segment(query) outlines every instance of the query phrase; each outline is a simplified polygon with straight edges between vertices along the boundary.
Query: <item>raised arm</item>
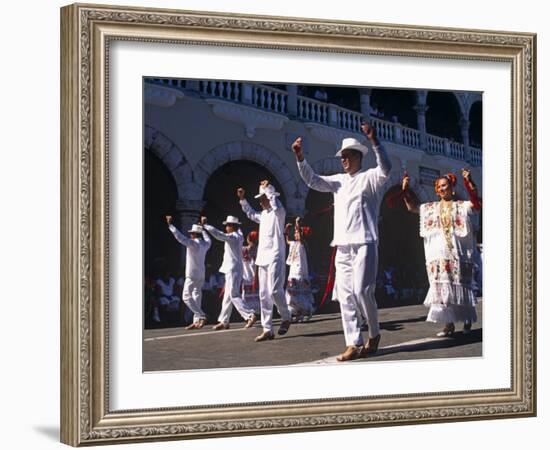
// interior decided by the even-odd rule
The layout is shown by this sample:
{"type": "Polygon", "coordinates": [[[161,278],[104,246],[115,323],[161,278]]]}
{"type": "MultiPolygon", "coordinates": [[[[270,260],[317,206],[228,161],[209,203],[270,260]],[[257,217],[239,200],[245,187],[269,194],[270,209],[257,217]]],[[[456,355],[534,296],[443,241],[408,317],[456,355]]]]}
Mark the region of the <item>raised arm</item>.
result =
{"type": "Polygon", "coordinates": [[[245,190],[242,188],[237,188],[237,195],[239,199],[239,202],[243,211],[247,216],[251,220],[257,223],[260,223],[261,213],[253,209],[250,205],[245,198],[245,190]]]}
{"type": "Polygon", "coordinates": [[[227,234],[208,224],[204,224],[203,226],[205,230],[207,230],[212,236],[214,238],[220,241],[225,242],[229,242],[237,240],[239,238],[234,233],[228,234],[227,234]]]}
{"type": "Polygon", "coordinates": [[[186,236],[179,231],[172,223],[172,217],[170,216],[166,216],[166,220],[168,225],[169,230],[170,230],[177,241],[181,244],[185,246],[192,246],[196,245],[196,242],[186,236]]]}
{"type": "Polygon", "coordinates": [[[300,175],[306,185],[312,189],[322,192],[335,192],[338,188],[338,183],[329,176],[321,176],[315,173],[311,167],[304,158],[302,146],[302,138],[298,137],[292,145],[292,150],[295,154],[300,175]]]}
{"type": "Polygon", "coordinates": [[[379,141],[377,137],[376,131],[374,127],[367,123],[363,123],[361,127],[363,132],[372,144],[373,151],[375,155],[377,165],[381,170],[384,175],[387,176],[391,170],[392,166],[391,162],[388,156],[386,151],[379,141]]]}
{"type": "Polygon", "coordinates": [[[419,214],[420,210],[418,205],[411,194],[409,187],[410,179],[409,175],[405,175],[402,182],[402,189],[403,199],[407,208],[409,212],[419,214]]]}
{"type": "Polygon", "coordinates": [[[466,169],[462,169],[463,182],[465,187],[468,192],[473,209],[480,210],[482,206],[481,200],[478,196],[477,188],[474,183],[472,179],[470,170],[466,169]]]}
{"type": "Polygon", "coordinates": [[[282,213],[284,209],[281,202],[278,199],[278,195],[275,194],[275,190],[273,186],[270,186],[269,180],[264,180],[259,184],[264,190],[264,194],[267,198],[270,204],[270,206],[273,211],[282,213]]]}

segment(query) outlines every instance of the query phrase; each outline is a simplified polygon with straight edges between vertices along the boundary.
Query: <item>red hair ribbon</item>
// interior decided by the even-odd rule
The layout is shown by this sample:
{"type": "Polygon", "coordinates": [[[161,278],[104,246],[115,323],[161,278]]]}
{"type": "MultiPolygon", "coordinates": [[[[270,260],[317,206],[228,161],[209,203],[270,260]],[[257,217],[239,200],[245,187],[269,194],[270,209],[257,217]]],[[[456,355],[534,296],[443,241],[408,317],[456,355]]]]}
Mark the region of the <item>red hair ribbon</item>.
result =
{"type": "Polygon", "coordinates": [[[257,243],[258,241],[258,231],[254,230],[250,232],[249,232],[247,236],[252,242],[257,243]]]}
{"type": "Polygon", "coordinates": [[[448,179],[452,186],[455,186],[457,182],[457,177],[452,173],[447,173],[444,177],[448,179]]]}

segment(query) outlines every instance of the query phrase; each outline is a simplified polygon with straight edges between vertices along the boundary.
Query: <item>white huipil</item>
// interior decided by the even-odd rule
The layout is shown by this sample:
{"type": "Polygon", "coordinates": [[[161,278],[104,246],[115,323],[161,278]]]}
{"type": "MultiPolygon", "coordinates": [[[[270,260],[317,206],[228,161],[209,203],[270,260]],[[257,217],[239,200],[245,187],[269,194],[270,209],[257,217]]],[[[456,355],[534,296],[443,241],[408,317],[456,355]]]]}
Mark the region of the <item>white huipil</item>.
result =
{"type": "Polygon", "coordinates": [[[243,262],[243,279],[242,294],[245,305],[249,308],[253,309],[256,314],[260,314],[260,306],[258,293],[257,280],[255,284],[256,272],[255,259],[256,257],[257,247],[251,248],[246,246],[242,248],[243,262]]]}
{"type": "Polygon", "coordinates": [[[245,199],[240,201],[241,207],[249,219],[259,224],[259,236],[258,249],[255,263],[258,267],[258,279],[261,310],[261,319],[263,331],[272,333],[273,305],[274,303],[283,321],[289,321],[291,317],[286,302],[284,288],[286,246],[284,232],[286,211],[275,195],[267,194],[271,207],[260,212],[253,209],[245,199]]]}
{"type": "Polygon", "coordinates": [[[218,321],[225,324],[229,323],[233,305],[234,305],[241,316],[246,320],[250,319],[255,312],[246,306],[243,301],[241,294],[241,287],[243,276],[242,245],[244,239],[241,230],[230,233],[225,233],[206,223],[204,227],[215,239],[224,242],[224,254],[222,264],[218,271],[225,274],[224,296],[222,302],[222,308],[219,316],[218,321]]]}
{"type": "Polygon", "coordinates": [[[309,317],[313,314],[314,301],[310,286],[308,266],[306,249],[303,243],[299,241],[291,241],[289,245],[289,252],[287,260],[287,264],[290,268],[287,282],[286,297],[287,303],[292,315],[294,315],[298,318],[309,317]]]}
{"type": "Polygon", "coordinates": [[[366,317],[369,328],[369,336],[373,338],[379,335],[378,311],[374,295],[378,260],[378,221],[380,205],[383,197],[382,187],[388,179],[389,167],[385,172],[381,166],[379,158],[380,152],[386,157],[384,149],[380,146],[375,146],[374,150],[377,155],[377,167],[351,174],[344,173],[327,176],[321,176],[315,173],[305,159],[298,163],[298,170],[305,183],[312,189],[322,192],[332,192],[334,197],[334,233],[331,246],[337,246],[335,261],[335,297],[339,300],[346,345],[363,345],[360,327],[362,321],[361,316],[366,317]]]}
{"type": "Polygon", "coordinates": [[[429,288],[424,305],[430,308],[426,321],[446,323],[461,321],[471,323],[477,321],[476,307],[477,301],[474,289],[474,267],[476,260],[476,249],[471,218],[475,211],[470,201],[451,201],[451,218],[449,243],[446,239],[441,218],[441,202],[433,202],[420,205],[420,235],[424,240],[424,245],[427,273],[429,281],[429,288]]]}
{"type": "Polygon", "coordinates": [[[184,302],[193,313],[193,322],[195,323],[202,319],[206,319],[206,315],[202,309],[202,287],[204,283],[205,275],[205,256],[211,245],[211,240],[207,233],[203,231],[202,235],[203,239],[195,239],[187,237],[177,230],[173,225],[169,225],[169,229],[177,240],[179,242],[186,247],[186,258],[185,279],[182,294],[182,299],[184,302]]]}

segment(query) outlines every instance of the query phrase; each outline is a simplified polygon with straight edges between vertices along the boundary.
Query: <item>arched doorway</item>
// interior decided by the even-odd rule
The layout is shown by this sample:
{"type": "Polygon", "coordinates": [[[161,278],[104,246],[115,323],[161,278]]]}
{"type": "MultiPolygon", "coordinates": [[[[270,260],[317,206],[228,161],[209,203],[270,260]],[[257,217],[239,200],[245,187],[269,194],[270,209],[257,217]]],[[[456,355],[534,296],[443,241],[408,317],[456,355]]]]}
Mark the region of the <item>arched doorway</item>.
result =
{"type": "MultiPolygon", "coordinates": [[[[144,158],[143,219],[144,241],[144,276],[156,278],[166,270],[181,276],[180,262],[181,258],[181,247],[174,239],[167,227],[165,220],[165,215],[174,214],[177,197],[177,187],[172,175],[159,158],[154,155],[149,151],[144,151],[144,158]]],[[[128,225],[131,226],[131,218],[128,218],[128,225]]],[[[178,219],[174,216],[176,225],[178,219]]]]}
{"type": "Polygon", "coordinates": [[[399,123],[411,128],[417,128],[417,116],[414,107],[416,104],[416,95],[415,91],[402,89],[373,89],[370,102],[373,109],[377,111],[377,115],[385,120],[391,121],[395,117],[399,123]]]}
{"type": "MultiPolygon", "coordinates": [[[[408,213],[403,201],[396,202],[392,206],[388,200],[397,194],[401,188],[398,184],[389,189],[385,195],[380,208],[379,231],[379,256],[378,279],[376,296],[379,306],[396,306],[407,304],[421,303],[423,299],[422,290],[429,285],[426,274],[423,242],[419,235],[419,218],[417,214],[408,213]],[[388,279],[391,279],[396,292],[391,295],[385,287],[388,279]]],[[[411,195],[416,195],[411,191],[411,195]]]]}
{"type": "Polygon", "coordinates": [[[462,134],[460,128],[460,108],[456,96],[451,92],[440,92],[430,91],[427,98],[428,110],[426,114],[426,128],[428,133],[445,138],[451,138],[458,142],[462,142],[462,134]]]}
{"type": "MultiPolygon", "coordinates": [[[[229,214],[238,217],[242,224],[242,230],[245,237],[250,231],[258,229],[258,224],[248,219],[243,212],[238,200],[236,193],[238,187],[244,188],[246,192],[246,199],[255,210],[262,211],[258,201],[254,196],[258,194],[259,182],[265,179],[269,180],[280,194],[280,200],[286,207],[286,199],[281,185],[269,170],[257,163],[246,160],[238,160],[225,163],[212,173],[206,183],[203,197],[204,203],[202,214],[208,218],[208,223],[219,229],[224,230],[223,222],[229,214]]],[[[217,273],[223,258],[223,243],[213,239],[212,245],[205,258],[207,281],[211,275],[217,273]]],[[[215,289],[211,291],[205,291],[203,297],[203,308],[210,317],[217,317],[221,308],[221,301],[219,297],[219,290],[215,289]]],[[[233,320],[240,320],[235,310],[233,320]]]]}
{"type": "Polygon", "coordinates": [[[482,148],[482,102],[477,100],[472,106],[470,110],[469,117],[470,127],[469,131],[470,145],[477,148],[482,148]]]}
{"type": "MultiPolygon", "coordinates": [[[[304,219],[304,224],[312,228],[312,233],[307,242],[308,260],[308,266],[312,283],[315,293],[315,302],[318,308],[325,292],[328,276],[330,269],[333,247],[330,246],[333,236],[334,223],[333,194],[320,192],[310,189],[307,194],[305,203],[306,211],[304,219]]],[[[318,313],[327,313],[339,311],[338,304],[330,301],[330,296],[325,302],[322,309],[318,309],[318,313]]]]}

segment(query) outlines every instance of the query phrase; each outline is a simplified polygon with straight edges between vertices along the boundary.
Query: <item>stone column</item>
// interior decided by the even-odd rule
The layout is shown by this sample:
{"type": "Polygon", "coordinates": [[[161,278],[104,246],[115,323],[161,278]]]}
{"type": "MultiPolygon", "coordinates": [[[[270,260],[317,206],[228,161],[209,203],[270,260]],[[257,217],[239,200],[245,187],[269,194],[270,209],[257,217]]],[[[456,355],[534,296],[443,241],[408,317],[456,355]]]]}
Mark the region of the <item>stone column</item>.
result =
{"type": "Polygon", "coordinates": [[[368,120],[370,117],[372,109],[370,102],[371,95],[372,93],[372,89],[361,89],[360,92],[360,102],[361,112],[364,118],[368,120]]]}
{"type": "Polygon", "coordinates": [[[470,121],[463,116],[460,120],[459,123],[460,128],[462,137],[462,141],[464,145],[465,155],[465,160],[469,162],[471,159],[470,143],[469,136],[470,121]]]}
{"type": "Polygon", "coordinates": [[[425,104],[418,104],[413,107],[417,114],[417,128],[420,133],[420,144],[422,149],[427,150],[427,138],[426,133],[427,135],[426,124],[426,113],[429,107],[425,104]]]}
{"type": "Polygon", "coordinates": [[[241,95],[242,103],[251,105],[253,102],[253,89],[252,85],[247,83],[243,83],[242,86],[242,90],[241,95]]]}
{"type": "Polygon", "coordinates": [[[186,84],[186,88],[189,90],[199,92],[200,90],[200,81],[198,80],[187,80],[186,84]]]}
{"type": "Polygon", "coordinates": [[[292,118],[297,117],[298,113],[298,108],[297,89],[297,85],[293,84],[288,84],[290,85],[286,85],[286,90],[288,94],[287,100],[288,116],[292,118]]]}

